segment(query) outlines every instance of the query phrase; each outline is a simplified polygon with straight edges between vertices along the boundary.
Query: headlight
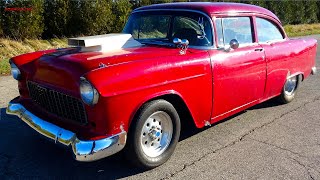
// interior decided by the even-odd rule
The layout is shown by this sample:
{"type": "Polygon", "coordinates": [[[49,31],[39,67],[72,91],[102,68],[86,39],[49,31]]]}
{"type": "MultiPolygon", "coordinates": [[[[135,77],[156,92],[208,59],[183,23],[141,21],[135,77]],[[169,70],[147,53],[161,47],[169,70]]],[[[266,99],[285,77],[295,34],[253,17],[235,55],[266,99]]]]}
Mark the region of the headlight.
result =
{"type": "Polygon", "coordinates": [[[21,73],[17,66],[13,63],[10,63],[11,67],[11,73],[14,79],[19,80],[20,80],[21,76],[21,73]]]}
{"type": "Polygon", "coordinates": [[[81,77],[80,80],[80,91],[81,97],[84,103],[91,106],[96,104],[97,103],[99,98],[99,94],[96,89],[92,86],[90,82],[88,81],[83,77],[81,77]]]}

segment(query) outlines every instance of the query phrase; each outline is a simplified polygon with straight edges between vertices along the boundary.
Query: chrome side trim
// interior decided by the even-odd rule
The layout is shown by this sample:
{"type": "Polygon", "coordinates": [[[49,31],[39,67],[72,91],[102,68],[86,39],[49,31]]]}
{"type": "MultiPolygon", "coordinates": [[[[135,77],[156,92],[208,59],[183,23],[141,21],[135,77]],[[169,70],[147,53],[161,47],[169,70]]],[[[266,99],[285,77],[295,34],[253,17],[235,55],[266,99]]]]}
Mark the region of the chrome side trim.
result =
{"type": "Polygon", "coordinates": [[[107,138],[96,140],[83,141],[78,139],[75,133],[57,126],[42,119],[33,114],[29,111],[22,105],[19,103],[14,103],[10,102],[6,111],[7,114],[15,115],[19,117],[23,121],[39,133],[48,138],[52,140],[56,143],[60,143],[66,146],[71,146],[72,148],[75,159],[79,161],[86,161],[86,162],[98,160],[116,153],[123,149],[126,143],[127,134],[126,131],[122,131],[122,132],[113,136],[107,138]]]}
{"type": "Polygon", "coordinates": [[[315,66],[311,68],[311,74],[313,75],[317,74],[317,68],[315,66]]]}

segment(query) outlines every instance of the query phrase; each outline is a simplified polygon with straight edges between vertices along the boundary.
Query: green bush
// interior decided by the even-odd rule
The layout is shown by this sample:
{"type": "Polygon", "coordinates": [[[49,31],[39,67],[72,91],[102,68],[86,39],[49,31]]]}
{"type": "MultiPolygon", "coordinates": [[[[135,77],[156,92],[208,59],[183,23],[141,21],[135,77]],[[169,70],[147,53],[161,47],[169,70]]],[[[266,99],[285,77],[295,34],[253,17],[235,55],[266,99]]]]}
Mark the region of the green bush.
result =
{"type": "Polygon", "coordinates": [[[43,17],[43,0],[31,0],[27,1],[23,0],[15,0],[13,1],[5,1],[5,8],[21,8],[18,10],[10,9],[5,9],[3,12],[3,17],[1,22],[4,34],[9,37],[16,39],[37,38],[41,37],[44,28],[43,17]]]}

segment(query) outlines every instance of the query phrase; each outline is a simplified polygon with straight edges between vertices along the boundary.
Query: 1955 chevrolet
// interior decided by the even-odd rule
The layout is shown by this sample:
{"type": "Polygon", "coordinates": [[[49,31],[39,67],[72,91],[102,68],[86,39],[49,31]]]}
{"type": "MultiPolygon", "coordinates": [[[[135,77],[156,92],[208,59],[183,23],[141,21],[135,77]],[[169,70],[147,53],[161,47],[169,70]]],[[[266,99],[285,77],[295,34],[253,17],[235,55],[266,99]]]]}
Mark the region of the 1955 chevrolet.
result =
{"type": "Polygon", "coordinates": [[[162,164],[170,158],[178,142],[182,123],[188,118],[192,119],[197,129],[212,124],[252,106],[276,96],[284,104],[292,101],[301,82],[311,74],[316,74],[315,60],[317,41],[309,38],[289,39],[282,27],[279,19],[271,12],[263,8],[251,5],[232,3],[171,3],[147,6],[136,9],[132,12],[122,33],[68,39],[69,48],[40,51],[14,57],[10,60],[13,77],[17,80],[20,95],[9,103],[6,113],[16,115],[36,131],[56,143],[71,147],[76,161],[94,161],[111,155],[123,149],[128,160],[140,167],[153,168],[162,164]]]}

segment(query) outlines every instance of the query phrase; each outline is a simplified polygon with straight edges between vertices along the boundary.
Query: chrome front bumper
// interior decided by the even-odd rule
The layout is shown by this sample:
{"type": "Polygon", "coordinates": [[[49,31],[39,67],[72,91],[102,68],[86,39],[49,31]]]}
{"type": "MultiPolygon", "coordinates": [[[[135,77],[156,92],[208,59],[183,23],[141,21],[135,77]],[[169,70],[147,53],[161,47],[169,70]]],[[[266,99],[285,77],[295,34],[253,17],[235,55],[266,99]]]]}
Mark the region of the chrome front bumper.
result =
{"type": "Polygon", "coordinates": [[[78,139],[75,133],[57,126],[42,119],[36,116],[29,111],[22,105],[19,103],[12,103],[10,102],[7,109],[7,114],[16,115],[22,120],[39,133],[48,138],[54,140],[55,143],[60,143],[66,146],[71,146],[74,154],[75,159],[79,161],[93,161],[98,160],[116,153],[123,149],[126,142],[127,134],[124,130],[120,133],[110,137],[102,139],[96,140],[83,141],[78,139]]]}

